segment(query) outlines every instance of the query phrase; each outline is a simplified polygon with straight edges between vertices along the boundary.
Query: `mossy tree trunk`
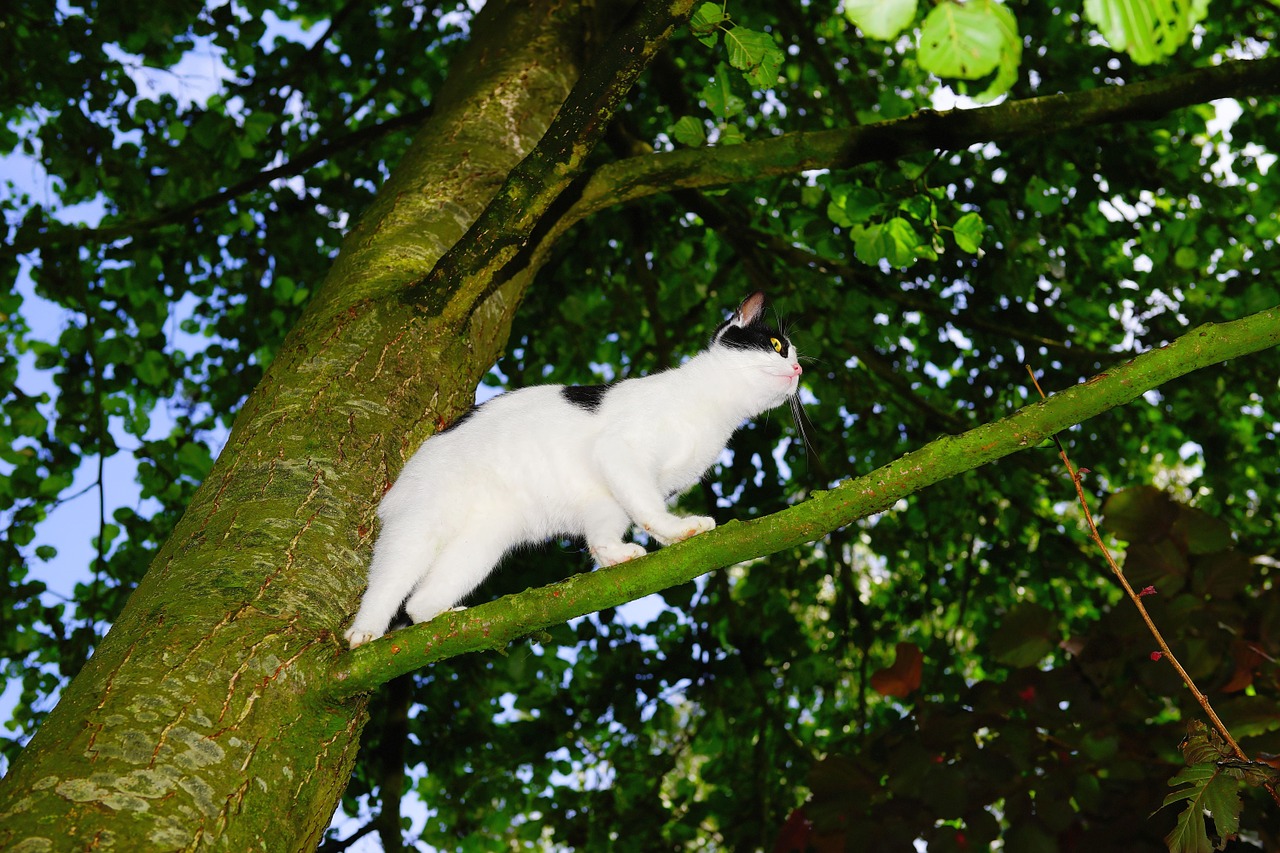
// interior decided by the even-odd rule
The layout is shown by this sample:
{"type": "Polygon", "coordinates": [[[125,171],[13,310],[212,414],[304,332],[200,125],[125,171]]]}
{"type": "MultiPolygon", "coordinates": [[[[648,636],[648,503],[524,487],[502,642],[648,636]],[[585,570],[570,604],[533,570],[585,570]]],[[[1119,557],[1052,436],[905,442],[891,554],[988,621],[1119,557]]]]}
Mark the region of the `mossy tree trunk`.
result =
{"type": "Polygon", "coordinates": [[[428,124],[346,242],[341,258],[242,411],[219,461],[114,626],[13,767],[0,791],[0,848],[11,850],[314,850],[348,781],[365,715],[366,696],[326,702],[323,680],[341,646],[340,633],[362,590],[376,502],[402,461],[439,422],[470,405],[475,385],[505,345],[511,313],[531,270],[506,282],[460,328],[432,318],[399,297],[407,283],[421,279],[477,218],[513,168],[539,141],[577,78],[584,21],[575,3],[488,3],[428,124]]]}
{"type": "MultiPolygon", "coordinates": [[[[679,187],[715,186],[771,174],[778,147],[807,149],[778,168],[836,167],[1001,132],[971,124],[1007,114],[924,116],[867,130],[804,135],[739,147],[631,158],[598,170],[554,222],[538,222],[578,173],[622,91],[693,2],[641,3],[622,27],[633,39],[626,50],[598,49],[615,68],[596,69],[576,91],[585,33],[596,28],[576,3],[514,0],[487,4],[429,122],[343,246],[343,254],[240,415],[228,445],[179,525],[95,654],[0,785],[0,848],[16,850],[301,850],[314,848],[349,780],[370,687],[406,670],[388,660],[400,652],[391,638],[346,655],[339,637],[362,592],[377,500],[419,442],[471,403],[474,386],[504,346],[515,306],[551,242],[572,222],[604,206],[679,187]]],[[[635,594],[794,542],[812,539],[948,474],[970,468],[1133,396],[1135,367],[1118,380],[1075,391],[1078,408],[1061,417],[1062,401],[923,451],[785,514],[726,529],[609,574],[648,575],[635,594]],[[910,477],[938,459],[948,464],[914,480],[910,477]]],[[[1243,81],[1219,71],[1212,93],[1189,79],[1150,111],[1274,86],[1273,65],[1247,62],[1243,81]]],[[[1230,327],[1215,358],[1242,354],[1280,341],[1280,316],[1273,311],[1251,318],[1248,346],[1238,346],[1246,327],[1230,327]]],[[[514,636],[569,612],[517,608],[495,636],[514,636]]],[[[1128,117],[1123,108],[1101,117],[1071,109],[1052,129],[1128,117]]],[[[435,636],[424,626],[405,636],[425,646],[435,636]]],[[[1047,97],[1020,108],[1050,110],[1059,102],[1047,97]]],[[[476,625],[489,616],[478,611],[453,622],[476,625]]],[[[413,666],[434,658],[419,648],[413,666]]],[[[1033,119],[1025,133],[1049,130],[1033,119]]]]}

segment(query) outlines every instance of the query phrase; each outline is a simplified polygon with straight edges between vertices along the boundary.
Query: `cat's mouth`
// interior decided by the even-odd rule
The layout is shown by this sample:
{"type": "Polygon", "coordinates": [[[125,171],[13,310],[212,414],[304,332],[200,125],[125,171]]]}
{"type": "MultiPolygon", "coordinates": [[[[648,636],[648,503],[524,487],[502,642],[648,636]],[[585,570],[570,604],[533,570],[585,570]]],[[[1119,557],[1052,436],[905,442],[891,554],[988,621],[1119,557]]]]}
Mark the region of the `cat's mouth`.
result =
{"type": "Polygon", "coordinates": [[[773,369],[768,371],[773,375],[779,379],[786,387],[788,396],[795,394],[798,388],[799,379],[803,372],[803,368],[798,363],[789,365],[782,369],[773,369]]]}
{"type": "Polygon", "coordinates": [[[799,379],[803,372],[803,368],[800,364],[796,363],[788,366],[787,371],[776,373],[779,377],[787,380],[793,389],[798,386],[799,379]]]}

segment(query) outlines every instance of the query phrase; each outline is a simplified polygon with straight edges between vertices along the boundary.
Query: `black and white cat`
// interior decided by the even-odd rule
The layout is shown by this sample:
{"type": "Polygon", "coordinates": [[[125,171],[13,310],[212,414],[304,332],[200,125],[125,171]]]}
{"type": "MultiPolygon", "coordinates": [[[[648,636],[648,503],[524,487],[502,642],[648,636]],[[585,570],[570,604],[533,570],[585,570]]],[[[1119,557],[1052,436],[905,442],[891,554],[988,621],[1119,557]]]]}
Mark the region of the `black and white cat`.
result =
{"type": "Polygon", "coordinates": [[[711,517],[673,515],[665,502],[697,482],[720,455],[732,433],[745,421],[794,397],[802,371],[794,345],[763,320],[765,296],[758,292],[750,295],[715,333],[708,348],[675,369],[601,386],[534,386],[501,394],[430,439],[410,459],[378,508],[381,527],[369,572],[369,586],[346,637],[353,648],[383,635],[402,604],[413,622],[423,622],[452,607],[486,578],[508,550],[559,535],[584,537],[596,562],[603,567],[645,555],[644,547],[623,540],[633,523],[664,545],[713,529],[711,517]]]}

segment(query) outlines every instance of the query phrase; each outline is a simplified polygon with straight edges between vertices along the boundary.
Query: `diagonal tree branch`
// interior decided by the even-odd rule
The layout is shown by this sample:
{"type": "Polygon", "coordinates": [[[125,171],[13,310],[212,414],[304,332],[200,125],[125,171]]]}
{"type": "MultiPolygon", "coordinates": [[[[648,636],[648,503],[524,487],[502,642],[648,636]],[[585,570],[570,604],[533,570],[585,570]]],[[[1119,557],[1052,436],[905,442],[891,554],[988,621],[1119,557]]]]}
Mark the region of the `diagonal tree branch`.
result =
{"type": "Polygon", "coordinates": [[[334,699],[363,693],[403,673],[467,652],[502,648],[510,641],[555,624],[684,583],[713,570],[809,542],[868,515],[888,509],[899,500],[937,482],[1039,444],[1049,436],[1133,399],[1168,381],[1198,369],[1280,344],[1280,306],[1229,323],[1204,325],[1163,346],[1007,417],[956,436],[945,436],[877,470],[825,492],[814,492],[807,501],[769,516],[742,522],[736,521],[638,560],[581,574],[559,583],[529,590],[397,632],[338,656],[330,674],[334,699]]]}
{"type": "Polygon", "coordinates": [[[795,133],[724,148],[684,149],[628,158],[603,165],[587,178],[579,199],[548,232],[544,243],[548,245],[573,224],[601,210],[674,190],[717,187],[820,169],[845,169],[872,162],[882,162],[937,149],[961,150],[978,143],[1039,136],[1098,125],[1159,118],[1176,109],[1224,98],[1243,98],[1280,94],[1280,61],[1280,57],[1260,60],[1238,61],[1141,83],[1006,102],[997,106],[945,111],[923,110],[903,118],[835,130],[795,133]]]}

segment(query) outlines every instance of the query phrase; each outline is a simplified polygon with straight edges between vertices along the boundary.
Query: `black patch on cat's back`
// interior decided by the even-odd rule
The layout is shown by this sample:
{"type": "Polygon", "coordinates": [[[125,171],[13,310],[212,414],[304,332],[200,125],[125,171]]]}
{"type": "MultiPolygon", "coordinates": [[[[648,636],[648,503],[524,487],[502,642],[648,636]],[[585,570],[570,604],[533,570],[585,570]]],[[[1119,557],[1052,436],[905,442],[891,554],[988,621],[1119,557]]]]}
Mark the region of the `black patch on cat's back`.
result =
{"type": "Polygon", "coordinates": [[[561,394],[567,402],[582,409],[587,412],[595,412],[601,404],[610,386],[605,384],[598,385],[564,386],[561,390],[561,394]]]}
{"type": "Polygon", "coordinates": [[[469,409],[457,418],[437,434],[441,435],[459,427],[467,421],[478,411],[480,405],[472,405],[469,409]]]}

